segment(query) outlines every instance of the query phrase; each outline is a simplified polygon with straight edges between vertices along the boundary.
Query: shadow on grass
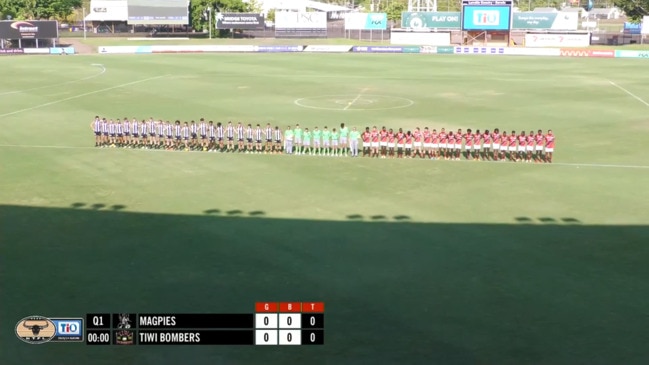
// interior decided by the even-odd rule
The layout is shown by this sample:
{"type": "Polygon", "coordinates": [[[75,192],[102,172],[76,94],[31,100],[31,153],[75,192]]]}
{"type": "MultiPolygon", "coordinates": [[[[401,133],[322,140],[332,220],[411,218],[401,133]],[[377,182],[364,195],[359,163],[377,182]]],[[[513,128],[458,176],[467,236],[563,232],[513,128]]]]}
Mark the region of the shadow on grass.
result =
{"type": "Polygon", "coordinates": [[[394,216],[349,214],[344,221],[268,218],[265,211],[210,209],[196,216],[126,212],[127,206],[77,202],[66,209],[0,205],[0,220],[2,296],[0,340],[7,345],[3,352],[3,365],[45,363],[54,358],[75,357],[75,363],[110,364],[122,362],[142,364],[293,363],[308,361],[318,364],[418,364],[637,363],[649,357],[644,335],[649,324],[645,309],[649,296],[649,228],[645,226],[588,226],[573,218],[514,218],[514,224],[475,224],[417,223],[405,215],[394,216]],[[325,346],[292,348],[216,347],[139,347],[114,351],[81,344],[49,344],[34,347],[17,341],[12,325],[27,315],[78,317],[95,312],[230,312],[251,313],[258,301],[322,301],[326,303],[325,346]]]}

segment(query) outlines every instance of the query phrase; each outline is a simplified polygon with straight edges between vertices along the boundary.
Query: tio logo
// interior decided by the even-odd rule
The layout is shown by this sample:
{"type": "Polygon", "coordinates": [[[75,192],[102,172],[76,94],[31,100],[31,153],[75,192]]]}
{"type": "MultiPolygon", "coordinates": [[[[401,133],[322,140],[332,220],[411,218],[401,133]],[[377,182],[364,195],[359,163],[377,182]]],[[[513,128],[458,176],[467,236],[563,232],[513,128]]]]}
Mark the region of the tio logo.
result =
{"type": "Polygon", "coordinates": [[[493,10],[484,10],[480,11],[474,11],[474,24],[484,26],[496,26],[500,24],[499,19],[500,15],[499,11],[493,10]]]}
{"type": "Polygon", "coordinates": [[[81,327],[79,322],[75,321],[59,321],[57,324],[57,334],[62,335],[80,335],[81,333],[81,327]]]}

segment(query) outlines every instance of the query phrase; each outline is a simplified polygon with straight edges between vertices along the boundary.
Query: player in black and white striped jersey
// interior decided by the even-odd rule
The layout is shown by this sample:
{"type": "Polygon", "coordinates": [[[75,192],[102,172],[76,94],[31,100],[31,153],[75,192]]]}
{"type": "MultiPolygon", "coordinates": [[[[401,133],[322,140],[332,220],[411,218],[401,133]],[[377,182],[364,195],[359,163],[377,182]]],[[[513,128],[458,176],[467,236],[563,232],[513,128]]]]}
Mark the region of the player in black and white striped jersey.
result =
{"type": "Polygon", "coordinates": [[[255,143],[256,153],[261,153],[263,148],[263,132],[261,127],[260,124],[256,124],[255,135],[255,143]]]}
{"type": "Polygon", "coordinates": [[[237,152],[242,153],[244,150],[244,138],[245,140],[244,128],[240,121],[236,126],[237,142],[237,152]]]}
{"type": "Polygon", "coordinates": [[[272,153],[273,149],[273,131],[272,127],[270,123],[267,123],[265,130],[266,145],[265,146],[264,153],[272,153]]]}
{"type": "Polygon", "coordinates": [[[248,124],[245,130],[246,138],[246,144],[247,142],[246,149],[246,153],[252,153],[253,149],[253,130],[251,124],[248,124]]]}
{"type": "Polygon", "coordinates": [[[227,152],[233,152],[234,148],[235,129],[231,121],[229,121],[226,127],[227,143],[227,152]]]}

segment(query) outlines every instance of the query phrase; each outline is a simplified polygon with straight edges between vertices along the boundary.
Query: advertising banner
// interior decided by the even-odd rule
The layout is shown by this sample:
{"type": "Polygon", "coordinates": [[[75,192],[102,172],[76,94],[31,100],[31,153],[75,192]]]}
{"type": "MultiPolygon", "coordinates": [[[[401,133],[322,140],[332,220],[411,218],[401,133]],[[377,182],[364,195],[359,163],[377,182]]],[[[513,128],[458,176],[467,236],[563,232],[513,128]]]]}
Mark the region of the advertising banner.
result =
{"type": "Polygon", "coordinates": [[[258,46],[257,48],[257,52],[271,53],[292,52],[302,52],[304,47],[300,45],[301,46],[258,46]]]}
{"type": "Polygon", "coordinates": [[[394,31],[391,32],[390,43],[397,45],[416,45],[421,46],[425,45],[436,46],[449,46],[451,43],[451,32],[398,32],[394,31]]]}
{"type": "Polygon", "coordinates": [[[216,21],[216,29],[233,29],[246,30],[265,29],[265,19],[263,15],[254,13],[217,13],[215,17],[216,21]]]}
{"type": "Polygon", "coordinates": [[[345,16],[345,30],[387,30],[387,13],[347,13],[345,16]]]}
{"type": "Polygon", "coordinates": [[[523,12],[519,13],[514,13],[512,20],[512,29],[523,30],[578,30],[579,14],[575,12],[556,12],[552,13],[530,12],[523,12]]]}
{"type": "Polygon", "coordinates": [[[478,54],[487,55],[501,55],[505,54],[505,48],[487,47],[455,47],[454,54],[473,54],[480,55],[478,54]]]}
{"type": "Polygon", "coordinates": [[[588,47],[590,44],[590,33],[585,33],[583,34],[525,34],[525,46],[528,47],[588,47]]]}
{"type": "Polygon", "coordinates": [[[560,49],[556,48],[528,48],[508,47],[510,48],[505,48],[504,53],[506,55],[531,56],[560,56],[560,49]]]}
{"type": "Polygon", "coordinates": [[[640,58],[649,59],[649,51],[645,51],[623,50],[617,50],[619,51],[615,51],[615,57],[618,58],[640,58]]]}
{"type": "Polygon", "coordinates": [[[441,46],[437,47],[437,54],[454,54],[454,47],[452,46],[441,46]]]}
{"type": "Polygon", "coordinates": [[[446,29],[461,29],[461,17],[460,12],[403,12],[401,19],[401,28],[412,29],[433,29],[437,28],[446,29]]]}
{"type": "Polygon", "coordinates": [[[242,52],[246,53],[251,52],[256,52],[256,46],[250,45],[168,45],[170,46],[161,45],[159,46],[150,46],[152,53],[196,53],[211,52],[209,53],[218,52],[231,52],[233,53],[242,52]]]}
{"type": "Polygon", "coordinates": [[[49,48],[48,52],[49,54],[60,55],[70,55],[75,54],[75,50],[74,47],[51,47],[53,48],[49,48]]]}
{"type": "Polygon", "coordinates": [[[349,45],[308,45],[304,48],[304,52],[310,52],[331,53],[342,53],[351,51],[353,46],[349,45]]]}
{"type": "Polygon", "coordinates": [[[562,57],[579,57],[602,58],[611,58],[615,57],[615,50],[590,50],[568,49],[563,49],[563,48],[559,50],[562,57]]]}
{"type": "Polygon", "coordinates": [[[403,53],[403,47],[378,46],[356,46],[352,48],[352,52],[373,53],[403,53]]]}
{"type": "Polygon", "coordinates": [[[24,54],[62,54],[62,52],[60,48],[23,48],[24,54]]]}
{"type": "Polygon", "coordinates": [[[0,56],[11,55],[20,55],[24,54],[24,50],[22,49],[0,49],[0,56]]]}
{"type": "Polygon", "coordinates": [[[649,34],[649,16],[644,16],[642,21],[641,30],[641,34],[645,35],[649,34]]]}
{"type": "Polygon", "coordinates": [[[58,21],[49,21],[33,20],[31,21],[0,21],[0,38],[7,39],[51,39],[58,38],[58,21]]]}
{"type": "Polygon", "coordinates": [[[510,30],[511,6],[481,6],[465,5],[463,9],[462,26],[463,30],[476,30],[480,31],[493,30],[510,30]]]}
{"type": "Polygon", "coordinates": [[[275,17],[275,36],[278,38],[293,38],[326,37],[327,31],[327,13],[323,12],[276,12],[275,17]]]}
{"type": "Polygon", "coordinates": [[[642,23],[637,23],[625,22],[623,28],[623,33],[626,34],[641,34],[642,27],[642,23]]]}

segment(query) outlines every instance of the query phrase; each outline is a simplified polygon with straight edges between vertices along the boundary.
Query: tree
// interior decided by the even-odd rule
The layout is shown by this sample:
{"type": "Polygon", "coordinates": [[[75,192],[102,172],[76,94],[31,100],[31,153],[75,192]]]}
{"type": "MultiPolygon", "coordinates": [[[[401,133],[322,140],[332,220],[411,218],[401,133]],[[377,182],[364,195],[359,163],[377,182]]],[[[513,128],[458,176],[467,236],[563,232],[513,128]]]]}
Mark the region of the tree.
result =
{"type": "Polygon", "coordinates": [[[402,12],[407,11],[408,5],[407,0],[394,0],[389,3],[384,10],[387,14],[388,21],[399,22],[401,18],[402,12]]]}
{"type": "Polygon", "coordinates": [[[649,16],[649,0],[614,0],[614,4],[622,10],[623,10],[628,17],[634,22],[638,23],[642,20],[643,16],[649,16]]]}
{"type": "MultiPolygon", "coordinates": [[[[212,9],[211,14],[212,17],[217,13],[221,12],[226,13],[239,13],[252,12],[253,10],[250,4],[240,0],[190,0],[190,19],[193,29],[199,31],[203,30],[208,32],[209,25],[209,21],[207,9],[209,7],[212,9]]],[[[220,36],[224,36],[228,34],[229,30],[218,30],[217,34],[220,36]]],[[[212,31],[216,31],[216,22],[214,18],[212,18],[212,31]]]]}
{"type": "Polygon", "coordinates": [[[14,19],[48,19],[65,20],[69,15],[73,14],[74,10],[82,5],[82,0],[0,0],[0,16],[4,19],[10,16],[14,19]]]}

